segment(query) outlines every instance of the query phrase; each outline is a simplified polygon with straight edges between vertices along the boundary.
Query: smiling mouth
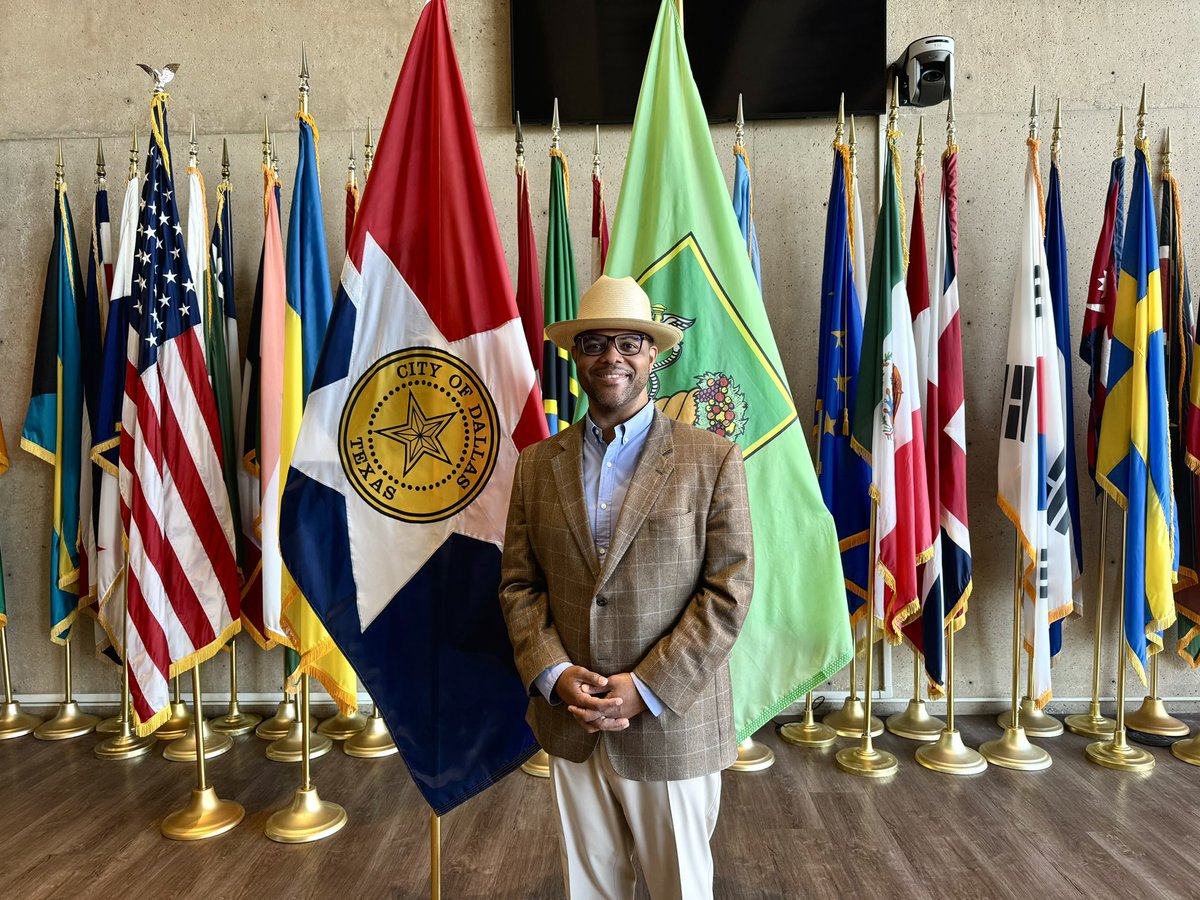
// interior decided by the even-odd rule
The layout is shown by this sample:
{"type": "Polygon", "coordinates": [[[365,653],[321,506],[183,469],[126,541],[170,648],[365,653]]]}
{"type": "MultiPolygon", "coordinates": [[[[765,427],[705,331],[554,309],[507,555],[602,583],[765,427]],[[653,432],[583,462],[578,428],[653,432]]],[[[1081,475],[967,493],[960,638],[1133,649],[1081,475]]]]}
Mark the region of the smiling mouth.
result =
{"type": "Polygon", "coordinates": [[[596,378],[602,383],[615,384],[629,377],[629,374],[621,371],[613,370],[608,371],[597,374],[596,378]]]}

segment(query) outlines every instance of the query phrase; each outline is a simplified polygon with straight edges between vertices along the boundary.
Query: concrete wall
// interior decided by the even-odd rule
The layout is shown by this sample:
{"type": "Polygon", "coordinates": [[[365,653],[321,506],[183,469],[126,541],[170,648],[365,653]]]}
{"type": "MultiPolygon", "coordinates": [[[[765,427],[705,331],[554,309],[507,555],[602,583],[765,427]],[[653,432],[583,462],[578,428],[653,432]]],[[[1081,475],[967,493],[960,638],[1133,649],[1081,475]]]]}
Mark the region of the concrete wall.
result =
{"type": "MultiPolygon", "coordinates": [[[[133,63],[183,63],[170,89],[176,153],[182,153],[189,120],[195,114],[213,214],[221,138],[228,137],[233,169],[238,302],[245,341],[261,236],[259,144],[264,113],[276,131],[285,187],[295,162],[295,91],[301,44],[307,46],[312,74],[311,109],[319,125],[331,258],[342,252],[342,187],[352,128],[361,167],[362,131],[368,114],[381,122],[421,4],[415,0],[373,0],[348,6],[302,0],[283,6],[258,2],[152,6],[121,0],[43,5],[0,0],[0,198],[0,414],[6,426],[12,469],[0,482],[0,544],[4,551],[14,680],[21,695],[53,695],[61,691],[61,651],[46,639],[45,564],[48,542],[49,469],[19,449],[51,223],[54,146],[62,139],[81,247],[87,247],[96,138],[105,139],[112,213],[117,216],[131,127],[146,147],[149,82],[133,63]]],[[[1150,80],[1150,136],[1156,147],[1163,125],[1173,126],[1173,164],[1188,199],[1199,172],[1195,97],[1200,77],[1182,63],[1200,29],[1200,6],[1176,5],[1169,30],[1157,26],[1157,4],[1110,0],[964,2],[896,0],[889,4],[889,59],[919,35],[948,32],[958,40],[957,126],[960,148],[960,277],[967,370],[969,484],[976,581],[969,622],[958,641],[959,696],[980,701],[1007,694],[1011,639],[1012,529],[994,505],[997,425],[1021,199],[1028,108],[1032,84],[1041,86],[1046,135],[1056,95],[1064,102],[1063,177],[1069,245],[1073,341],[1077,339],[1120,103],[1127,105],[1130,139],[1141,81],[1150,80]]],[[[833,122],[827,119],[748,125],[746,139],[753,166],[766,302],[799,408],[808,409],[814,387],[821,255],[833,122]]],[[[516,262],[508,53],[508,3],[458,0],[450,5],[455,39],[511,270],[516,262]]],[[[1091,617],[1066,624],[1066,648],[1053,677],[1058,698],[1081,698],[1090,693],[1091,617]]],[[[538,241],[545,244],[548,128],[529,127],[526,142],[538,241]]],[[[926,121],[930,173],[926,199],[931,258],[945,108],[940,107],[926,121]]],[[[610,219],[619,191],[629,131],[613,127],[601,134],[610,219]]],[[[258,653],[247,645],[242,682],[248,692],[278,690],[280,655],[258,653]]],[[[92,659],[80,634],[75,689],[84,696],[115,691],[116,675],[92,659]]],[[[1172,653],[1163,655],[1162,692],[1166,697],[1200,697],[1197,677],[1172,653]]],[[[1094,596],[1098,511],[1087,483],[1082,484],[1088,602],[1094,596]]],[[[876,122],[859,122],[865,208],[875,209],[876,122]]],[[[590,129],[569,127],[561,135],[580,184],[590,168],[590,129]]],[[[587,272],[589,202],[579,191],[570,216],[580,272],[587,272]]],[[[911,173],[917,114],[901,114],[907,202],[912,203],[911,173]]],[[[909,656],[896,652],[894,690],[901,698],[911,687],[909,656]]],[[[720,157],[731,172],[732,126],[717,126],[712,132],[720,157]]],[[[1075,360],[1077,422],[1086,422],[1085,368],[1075,360]]],[[[224,666],[210,665],[206,685],[225,690],[224,666]]],[[[1106,641],[1105,686],[1112,684],[1112,641],[1106,641]]],[[[1200,220],[1185,229],[1193,247],[1200,220]]]]}

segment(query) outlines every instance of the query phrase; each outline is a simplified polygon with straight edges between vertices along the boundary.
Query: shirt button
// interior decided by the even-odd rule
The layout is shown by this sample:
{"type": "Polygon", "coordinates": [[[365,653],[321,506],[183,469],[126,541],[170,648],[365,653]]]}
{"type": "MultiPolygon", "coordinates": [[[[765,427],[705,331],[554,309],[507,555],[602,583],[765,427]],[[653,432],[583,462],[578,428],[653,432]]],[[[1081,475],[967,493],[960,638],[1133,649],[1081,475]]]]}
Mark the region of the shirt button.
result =
{"type": "Polygon", "coordinates": [[[596,598],[596,605],[602,607],[606,606],[608,601],[605,597],[601,596],[596,598]]]}
{"type": "Polygon", "coordinates": [[[612,462],[608,462],[607,465],[608,468],[612,468],[613,467],[613,463],[612,462]]]}
{"type": "Polygon", "coordinates": [[[604,503],[600,503],[600,508],[605,510],[608,508],[608,504],[604,503]]]}
{"type": "Polygon", "coordinates": [[[607,548],[605,547],[600,547],[598,551],[601,556],[603,556],[606,554],[607,548]]]}

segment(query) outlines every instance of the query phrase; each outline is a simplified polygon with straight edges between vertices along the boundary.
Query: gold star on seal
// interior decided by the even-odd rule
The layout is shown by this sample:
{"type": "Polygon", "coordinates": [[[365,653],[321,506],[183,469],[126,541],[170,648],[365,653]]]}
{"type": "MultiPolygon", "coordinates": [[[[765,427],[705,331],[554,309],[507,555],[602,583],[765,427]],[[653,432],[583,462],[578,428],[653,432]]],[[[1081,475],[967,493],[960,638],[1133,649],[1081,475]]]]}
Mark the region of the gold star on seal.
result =
{"type": "Polygon", "coordinates": [[[425,455],[453,465],[439,437],[441,433],[454,417],[454,413],[432,416],[426,415],[411,391],[408,400],[407,421],[398,425],[376,430],[377,434],[400,443],[404,450],[404,475],[406,476],[425,455]]]}

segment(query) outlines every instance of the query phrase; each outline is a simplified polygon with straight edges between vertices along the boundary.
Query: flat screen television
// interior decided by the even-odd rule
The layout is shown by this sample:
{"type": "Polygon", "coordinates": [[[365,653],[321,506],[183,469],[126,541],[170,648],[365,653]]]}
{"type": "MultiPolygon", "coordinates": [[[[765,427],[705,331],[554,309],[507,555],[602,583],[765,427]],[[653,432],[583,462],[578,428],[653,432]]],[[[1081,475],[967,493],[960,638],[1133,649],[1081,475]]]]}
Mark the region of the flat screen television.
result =
{"type": "MultiPolygon", "coordinates": [[[[839,95],[845,93],[847,114],[883,114],[886,95],[886,0],[738,0],[721,4],[692,1],[684,5],[685,38],[696,81],[710,121],[732,121],[741,92],[747,119],[816,117],[836,114],[839,95]]],[[[511,0],[511,59],[513,115],[520,111],[523,123],[549,123],[554,97],[558,97],[562,123],[631,123],[659,7],[657,0],[511,0]]]]}

